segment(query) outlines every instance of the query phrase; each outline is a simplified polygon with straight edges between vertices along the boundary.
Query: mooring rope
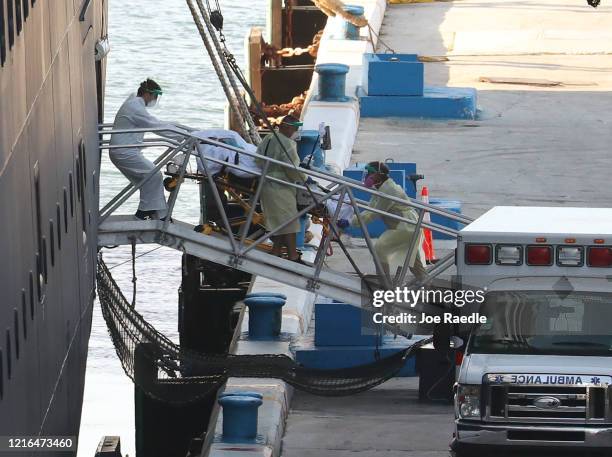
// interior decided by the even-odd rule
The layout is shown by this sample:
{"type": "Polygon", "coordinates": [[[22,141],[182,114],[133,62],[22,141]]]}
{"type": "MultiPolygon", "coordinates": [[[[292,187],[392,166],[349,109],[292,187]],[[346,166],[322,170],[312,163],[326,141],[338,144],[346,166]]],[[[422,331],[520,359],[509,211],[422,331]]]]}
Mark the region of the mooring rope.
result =
{"type": "Polygon", "coordinates": [[[230,110],[235,120],[236,126],[239,130],[239,133],[246,139],[251,137],[245,126],[244,119],[242,119],[241,112],[237,100],[230,90],[228,83],[218,61],[215,56],[211,43],[192,0],[186,0],[195,24],[198,30],[205,47],[209,55],[211,62],[225,94],[230,106],[230,110]]]}
{"type": "Polygon", "coordinates": [[[209,32],[210,39],[214,45],[221,63],[225,71],[227,79],[233,89],[234,95],[243,118],[246,122],[248,126],[248,132],[250,140],[253,144],[257,145],[261,142],[261,138],[258,132],[247,105],[241,94],[233,73],[227,61],[227,56],[225,51],[223,50],[215,32],[215,29],[205,8],[202,0],[196,0],[202,17],[209,32]]]}

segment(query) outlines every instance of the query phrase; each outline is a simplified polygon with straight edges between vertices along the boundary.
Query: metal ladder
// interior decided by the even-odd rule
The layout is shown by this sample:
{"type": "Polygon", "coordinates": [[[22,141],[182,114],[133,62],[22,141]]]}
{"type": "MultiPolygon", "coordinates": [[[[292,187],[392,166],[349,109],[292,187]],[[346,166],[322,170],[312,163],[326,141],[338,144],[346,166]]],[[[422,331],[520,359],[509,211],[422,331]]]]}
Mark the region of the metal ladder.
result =
{"type": "MultiPolygon", "coordinates": [[[[269,237],[331,198],[338,199],[337,209],[329,219],[329,227],[333,233],[340,233],[337,226],[341,203],[352,206],[365,240],[366,247],[379,275],[374,287],[389,289],[406,285],[409,272],[409,262],[421,237],[415,236],[401,266],[394,275],[384,273],[371,236],[360,215],[360,211],[372,211],[383,217],[415,225],[415,235],[424,227],[456,238],[458,232],[451,228],[427,221],[424,216],[429,212],[466,225],[473,221],[468,217],[411,199],[407,200],[399,199],[366,187],[360,182],[318,169],[299,169],[305,176],[326,184],[325,188],[299,183],[291,183],[266,175],[266,171],[271,163],[289,168],[293,165],[243,150],[212,139],[204,139],[176,127],[146,129],[112,130],[109,125],[102,124],[100,130],[100,150],[120,148],[166,148],[155,161],[156,167],[138,185],[128,184],[99,211],[98,246],[108,246],[142,244],[157,244],[167,246],[212,262],[271,279],[295,287],[359,306],[371,296],[372,286],[348,252],[344,250],[355,274],[336,271],[324,264],[331,237],[325,236],[318,247],[312,267],[275,256],[260,249],[269,237]],[[220,147],[245,155],[261,159],[264,165],[261,173],[211,157],[200,157],[204,170],[202,178],[207,182],[221,220],[220,225],[224,232],[204,233],[194,232],[194,226],[172,217],[182,182],[185,178],[191,157],[200,155],[196,147],[200,143],[220,147]],[[168,217],[164,220],[138,220],[132,216],[115,214],[118,209],[154,175],[179,154],[182,154],[176,177],[176,185],[168,201],[168,217]],[[312,201],[279,227],[268,227],[265,234],[253,238],[248,232],[254,217],[262,186],[267,181],[273,181],[308,193],[312,201]],[[220,193],[213,176],[206,172],[210,162],[251,173],[257,177],[257,182],[243,226],[237,234],[232,228],[220,193]],[[388,199],[415,209],[419,219],[415,222],[400,216],[370,207],[369,202],[355,198],[353,193],[357,190],[388,199]],[[145,139],[143,144],[111,145],[106,135],[126,133],[153,133],[158,137],[145,139]]],[[[450,253],[428,269],[426,278],[408,283],[411,287],[419,287],[454,265],[454,253],[450,253]]]]}

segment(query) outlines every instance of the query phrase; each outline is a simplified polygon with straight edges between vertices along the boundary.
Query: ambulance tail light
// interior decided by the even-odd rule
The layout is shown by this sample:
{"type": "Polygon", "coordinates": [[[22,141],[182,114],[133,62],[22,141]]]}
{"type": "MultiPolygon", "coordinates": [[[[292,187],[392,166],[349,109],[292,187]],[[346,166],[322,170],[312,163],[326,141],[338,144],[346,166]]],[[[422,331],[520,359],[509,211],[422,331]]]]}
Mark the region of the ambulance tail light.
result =
{"type": "Polygon", "coordinates": [[[455,352],[455,366],[459,367],[462,363],[464,358],[464,354],[462,351],[458,350],[456,351],[455,352]]]}
{"type": "Polygon", "coordinates": [[[587,262],[588,266],[593,267],[612,267],[612,247],[602,247],[598,246],[596,247],[589,247],[587,255],[587,262]]]}
{"type": "Polygon", "coordinates": [[[522,247],[515,245],[496,245],[496,264],[501,265],[508,265],[517,266],[522,264],[522,247]]]}
{"type": "Polygon", "coordinates": [[[559,266],[570,267],[577,267],[583,265],[583,248],[576,246],[559,246],[557,250],[557,263],[559,266]]]}
{"type": "Polygon", "coordinates": [[[552,246],[546,245],[533,245],[531,246],[527,246],[527,254],[526,252],[527,265],[534,266],[551,266],[553,263],[553,250],[552,246]]]}
{"type": "Polygon", "coordinates": [[[465,251],[465,263],[469,265],[488,265],[492,263],[492,246],[488,244],[467,244],[465,251]]]}

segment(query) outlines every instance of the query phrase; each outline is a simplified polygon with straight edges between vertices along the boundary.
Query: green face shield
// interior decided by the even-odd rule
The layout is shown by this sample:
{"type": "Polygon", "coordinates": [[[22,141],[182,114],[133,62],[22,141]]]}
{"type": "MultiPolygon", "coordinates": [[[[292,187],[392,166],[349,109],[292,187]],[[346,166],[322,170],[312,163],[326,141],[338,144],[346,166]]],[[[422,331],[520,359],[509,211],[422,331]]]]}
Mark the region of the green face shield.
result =
{"type": "Polygon", "coordinates": [[[370,165],[366,165],[365,168],[366,173],[369,174],[377,173],[379,172],[376,168],[376,167],[370,165]]]}
{"type": "Polygon", "coordinates": [[[295,127],[295,128],[299,128],[303,126],[303,122],[298,122],[300,121],[295,122],[289,121],[283,121],[282,124],[295,127]]]}
{"type": "Polygon", "coordinates": [[[147,92],[154,95],[159,96],[163,95],[163,93],[161,89],[147,89],[147,92]]]}

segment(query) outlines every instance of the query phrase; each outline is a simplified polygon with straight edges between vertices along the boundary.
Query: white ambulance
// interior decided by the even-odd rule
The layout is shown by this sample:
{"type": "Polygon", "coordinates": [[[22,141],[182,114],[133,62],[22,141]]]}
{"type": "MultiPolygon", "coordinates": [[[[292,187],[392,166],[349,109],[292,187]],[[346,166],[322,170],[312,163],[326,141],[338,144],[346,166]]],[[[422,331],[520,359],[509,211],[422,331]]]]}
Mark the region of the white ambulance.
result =
{"type": "MultiPolygon", "coordinates": [[[[486,289],[485,300],[478,311],[486,316],[486,322],[471,329],[455,388],[455,432],[451,447],[459,457],[483,451],[490,455],[491,447],[499,447],[515,453],[524,448],[601,450],[612,456],[612,209],[573,208],[495,207],[461,231],[457,249],[457,272],[461,288],[486,289]]],[[[465,307],[462,314],[476,311],[465,307]]]]}

